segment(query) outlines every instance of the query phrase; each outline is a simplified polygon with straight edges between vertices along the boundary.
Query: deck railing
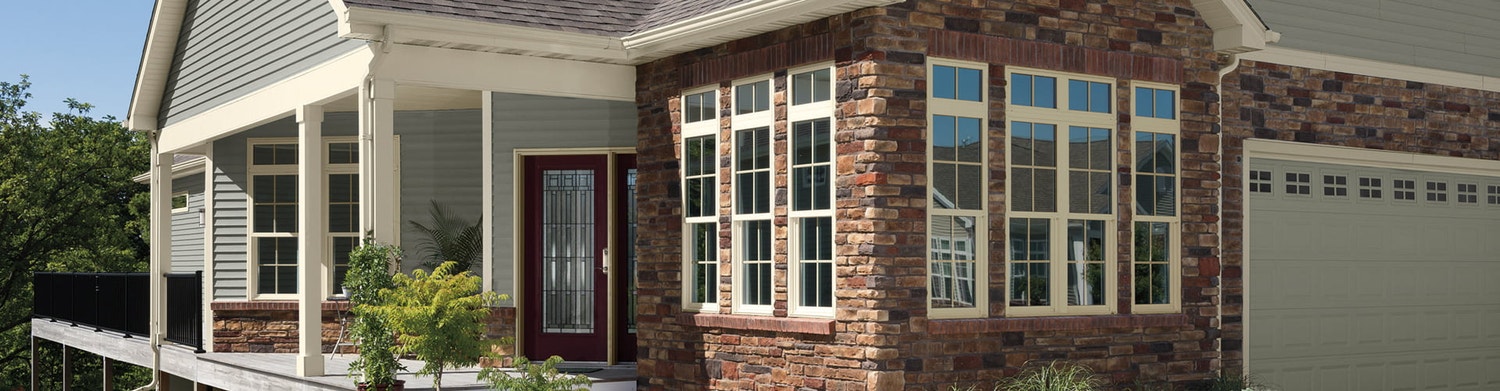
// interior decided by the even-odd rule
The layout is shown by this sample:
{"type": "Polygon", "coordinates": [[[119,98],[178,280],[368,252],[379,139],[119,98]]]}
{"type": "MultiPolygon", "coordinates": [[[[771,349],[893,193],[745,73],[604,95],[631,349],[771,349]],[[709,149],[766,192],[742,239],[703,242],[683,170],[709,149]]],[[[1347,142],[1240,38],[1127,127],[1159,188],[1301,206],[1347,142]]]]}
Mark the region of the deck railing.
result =
{"type": "MultiPolygon", "coordinates": [[[[33,316],[79,325],[93,327],[97,331],[109,331],[122,333],[127,337],[148,335],[150,316],[150,286],[149,273],[74,273],[36,272],[34,276],[33,316]]],[[[167,320],[167,340],[202,350],[201,273],[175,273],[167,275],[167,320]]]]}

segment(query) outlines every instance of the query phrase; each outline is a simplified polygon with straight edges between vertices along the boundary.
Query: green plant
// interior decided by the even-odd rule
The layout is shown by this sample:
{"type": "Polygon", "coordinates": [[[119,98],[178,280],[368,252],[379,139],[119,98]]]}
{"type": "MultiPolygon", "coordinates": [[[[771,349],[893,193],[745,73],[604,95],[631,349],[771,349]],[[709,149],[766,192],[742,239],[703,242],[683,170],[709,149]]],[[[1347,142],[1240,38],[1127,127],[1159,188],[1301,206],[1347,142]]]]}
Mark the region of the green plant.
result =
{"type": "Polygon", "coordinates": [[[431,273],[418,269],[409,275],[399,274],[394,277],[394,288],[382,290],[379,304],[371,307],[373,313],[389,322],[400,343],[394,351],[401,354],[410,354],[425,362],[417,374],[433,376],[435,389],[440,390],[444,370],[479,364],[479,358],[488,352],[490,344],[483,340],[490,304],[507,298],[492,292],[481,292],[481,278],[460,269],[458,263],[450,261],[439,265],[431,273]]]}
{"type": "Polygon", "coordinates": [[[435,200],[432,200],[429,212],[431,224],[424,224],[414,220],[407,222],[422,236],[419,240],[419,248],[427,253],[428,259],[421,264],[425,267],[434,269],[446,261],[456,262],[459,271],[471,271],[473,266],[482,257],[483,245],[482,217],[472,224],[451,213],[435,200]]]}
{"type": "Polygon", "coordinates": [[[1268,385],[1264,384],[1257,381],[1251,376],[1247,374],[1234,372],[1221,372],[1215,378],[1210,380],[1199,387],[1195,387],[1194,390],[1199,391],[1267,391],[1274,389],[1268,385]]]}
{"type": "Polygon", "coordinates": [[[532,362],[521,356],[516,356],[514,365],[519,373],[514,375],[507,371],[495,368],[485,368],[478,374],[479,379],[487,383],[492,389],[501,390],[528,391],[576,391],[592,385],[592,381],[585,375],[566,375],[558,373],[557,366],[564,360],[557,356],[552,356],[539,364],[532,362]]]}
{"type": "Polygon", "coordinates": [[[367,238],[361,245],[349,253],[349,267],[344,284],[350,295],[349,299],[352,306],[353,321],[350,327],[350,338],[359,343],[359,354],[350,365],[349,377],[359,376],[362,382],[372,385],[394,385],[397,371],[406,369],[397,360],[395,342],[390,323],[375,310],[382,302],[381,292],[395,286],[391,270],[399,261],[400,251],[397,247],[376,243],[367,238]]]}
{"type": "Polygon", "coordinates": [[[1004,379],[996,386],[995,390],[1020,391],[1090,391],[1097,390],[1103,386],[1103,381],[1096,377],[1089,367],[1077,364],[1060,361],[1053,361],[1045,365],[1030,366],[1014,377],[1004,379]]]}

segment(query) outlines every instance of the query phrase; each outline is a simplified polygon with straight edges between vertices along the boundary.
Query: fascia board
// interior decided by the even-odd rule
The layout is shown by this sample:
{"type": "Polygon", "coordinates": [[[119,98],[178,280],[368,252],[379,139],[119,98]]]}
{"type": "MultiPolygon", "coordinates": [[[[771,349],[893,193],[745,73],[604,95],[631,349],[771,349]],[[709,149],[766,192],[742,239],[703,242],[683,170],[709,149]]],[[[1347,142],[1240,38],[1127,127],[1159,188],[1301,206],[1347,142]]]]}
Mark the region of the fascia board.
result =
{"type": "Polygon", "coordinates": [[[353,7],[340,14],[340,37],[378,41],[386,40],[385,34],[395,35],[389,40],[393,43],[408,43],[419,40],[446,42],[458,44],[484,46],[530,52],[537,52],[589,58],[611,62],[624,62],[627,54],[618,38],[526,27],[386,10],[353,7]]]}
{"type": "Polygon", "coordinates": [[[125,125],[127,129],[138,130],[156,130],[159,126],[158,117],[161,102],[169,75],[182,23],[185,17],[188,0],[159,0],[155,3],[150,24],[143,48],[130,105],[126,116],[125,125]]]}
{"type": "Polygon", "coordinates": [[[895,4],[901,1],[886,0],[759,0],[745,3],[674,23],[650,29],[624,37],[622,41],[635,63],[640,63],[773,30],[777,28],[864,8],[895,4]]]}
{"type": "Polygon", "coordinates": [[[1269,30],[1244,0],[1193,0],[1192,4],[1210,28],[1214,30],[1214,48],[1218,53],[1233,54],[1251,52],[1264,49],[1267,42],[1276,42],[1279,38],[1279,34],[1269,30]]]}
{"type": "MultiPolygon", "coordinates": [[[[201,156],[173,165],[172,170],[174,179],[179,179],[196,174],[200,174],[206,171],[206,157],[201,156]]],[[[132,180],[138,183],[145,184],[149,184],[151,176],[150,171],[133,177],[132,180]]]]}

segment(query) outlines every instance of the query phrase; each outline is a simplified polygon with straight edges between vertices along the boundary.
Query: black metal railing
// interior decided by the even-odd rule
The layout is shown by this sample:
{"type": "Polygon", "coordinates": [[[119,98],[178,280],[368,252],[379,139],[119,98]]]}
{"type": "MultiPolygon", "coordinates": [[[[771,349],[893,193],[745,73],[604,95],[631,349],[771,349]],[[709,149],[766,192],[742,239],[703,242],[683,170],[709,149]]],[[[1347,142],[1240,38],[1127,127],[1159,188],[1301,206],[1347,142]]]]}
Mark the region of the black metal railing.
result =
{"type": "MultiPolygon", "coordinates": [[[[74,273],[36,272],[34,276],[33,313],[35,317],[67,322],[79,326],[93,327],[98,331],[120,332],[128,336],[147,336],[149,331],[150,311],[150,286],[149,273],[74,273]]],[[[166,274],[166,340],[192,347],[202,353],[203,328],[202,305],[202,272],[166,274]]]]}
{"type": "Polygon", "coordinates": [[[203,352],[202,345],[203,328],[202,309],[202,271],[190,273],[170,273],[166,275],[166,340],[192,347],[198,352],[203,352]]]}
{"type": "Polygon", "coordinates": [[[137,336],[146,336],[149,328],[149,273],[66,273],[36,272],[34,276],[33,312],[35,316],[94,327],[99,331],[107,330],[137,336]]]}

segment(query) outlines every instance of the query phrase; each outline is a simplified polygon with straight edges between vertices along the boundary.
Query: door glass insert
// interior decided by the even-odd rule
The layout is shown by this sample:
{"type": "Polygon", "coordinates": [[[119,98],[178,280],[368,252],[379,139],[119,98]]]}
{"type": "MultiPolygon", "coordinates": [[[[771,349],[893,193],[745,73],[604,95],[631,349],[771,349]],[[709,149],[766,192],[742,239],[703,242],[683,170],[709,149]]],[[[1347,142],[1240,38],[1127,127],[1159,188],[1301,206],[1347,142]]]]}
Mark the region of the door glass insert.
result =
{"type": "Polygon", "coordinates": [[[542,280],[541,284],[542,314],[542,331],[550,333],[594,333],[595,280],[594,261],[595,184],[596,179],[592,170],[544,170],[541,174],[542,229],[541,246],[542,280]]]}
{"type": "Polygon", "coordinates": [[[637,169],[632,168],[627,171],[624,191],[625,209],[625,242],[621,244],[625,252],[625,272],[627,284],[626,295],[626,324],[628,332],[632,333],[636,332],[636,312],[637,282],[636,276],[637,256],[635,250],[635,245],[637,226],[635,190],[636,190],[637,169]]]}

